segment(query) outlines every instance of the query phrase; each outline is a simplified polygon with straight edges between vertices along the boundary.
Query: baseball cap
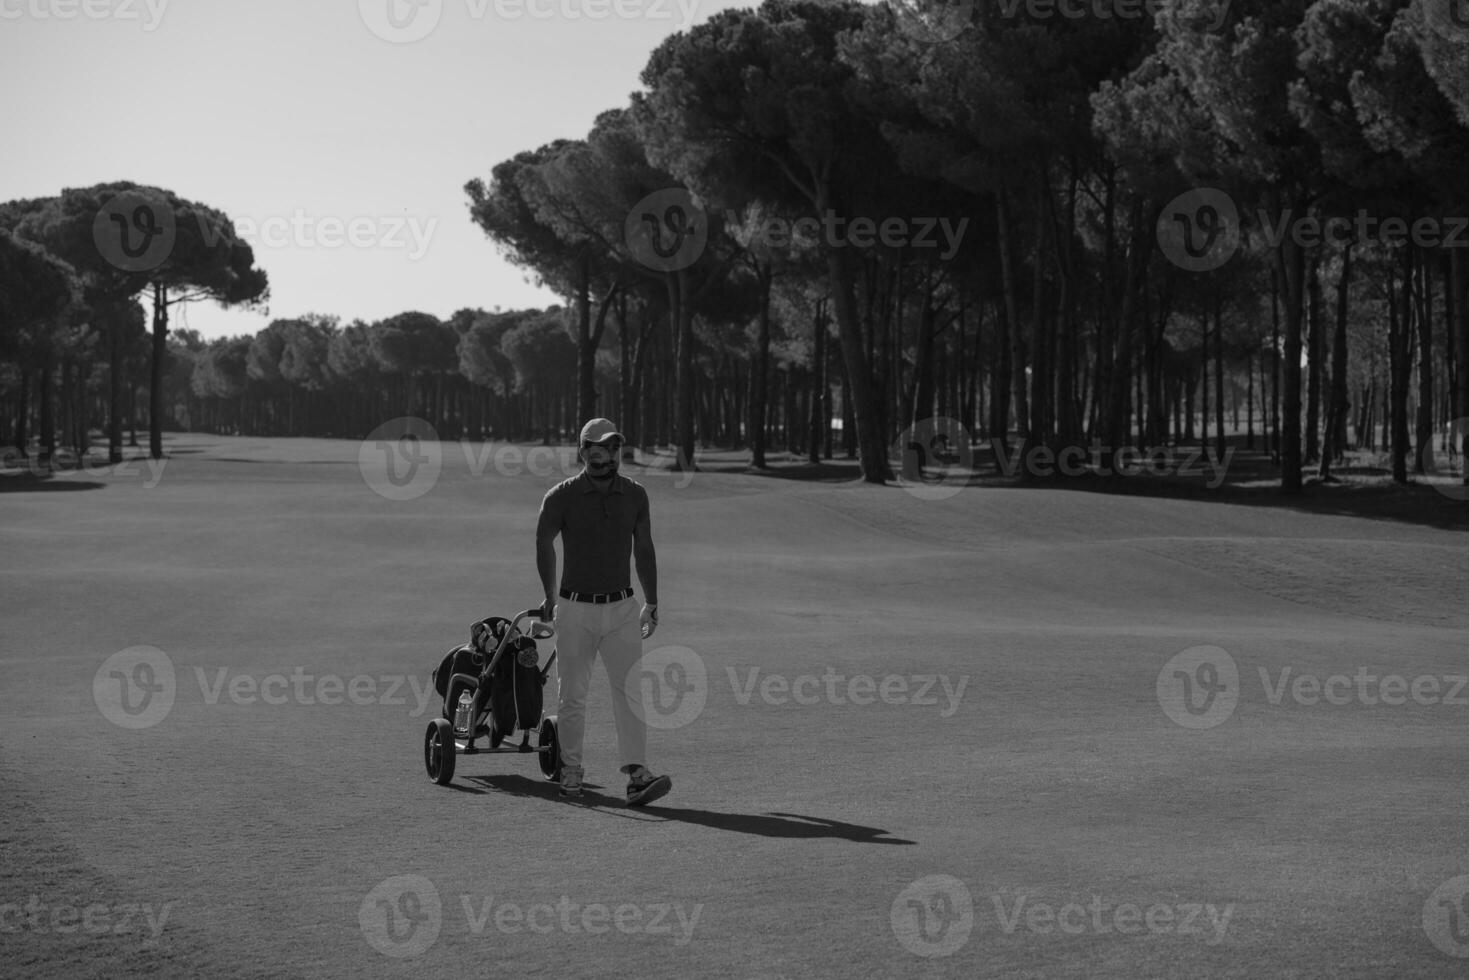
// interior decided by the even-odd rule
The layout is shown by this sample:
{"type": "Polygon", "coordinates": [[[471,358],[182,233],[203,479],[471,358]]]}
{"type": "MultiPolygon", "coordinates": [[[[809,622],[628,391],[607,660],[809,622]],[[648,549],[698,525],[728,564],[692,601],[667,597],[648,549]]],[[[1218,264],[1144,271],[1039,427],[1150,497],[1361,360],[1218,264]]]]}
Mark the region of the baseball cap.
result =
{"type": "Polygon", "coordinates": [[[613,439],[624,442],[624,438],[611,421],[605,418],[594,418],[586,423],[581,430],[579,445],[584,445],[588,443],[598,444],[605,443],[613,439]]]}

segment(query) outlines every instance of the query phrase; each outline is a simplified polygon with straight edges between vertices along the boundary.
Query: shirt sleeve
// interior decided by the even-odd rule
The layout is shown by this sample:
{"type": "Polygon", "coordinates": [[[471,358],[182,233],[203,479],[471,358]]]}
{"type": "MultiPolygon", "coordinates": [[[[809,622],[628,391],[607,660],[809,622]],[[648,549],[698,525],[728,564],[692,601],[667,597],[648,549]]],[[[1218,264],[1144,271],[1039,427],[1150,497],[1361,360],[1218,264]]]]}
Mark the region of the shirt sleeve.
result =
{"type": "Polygon", "coordinates": [[[565,522],[565,509],[563,500],[554,487],[544,496],[539,513],[536,536],[538,541],[545,539],[554,539],[563,529],[565,522]]]}
{"type": "Polygon", "coordinates": [[[639,530],[645,529],[651,532],[651,525],[649,499],[646,489],[638,485],[638,507],[634,522],[635,533],[639,530]]]}

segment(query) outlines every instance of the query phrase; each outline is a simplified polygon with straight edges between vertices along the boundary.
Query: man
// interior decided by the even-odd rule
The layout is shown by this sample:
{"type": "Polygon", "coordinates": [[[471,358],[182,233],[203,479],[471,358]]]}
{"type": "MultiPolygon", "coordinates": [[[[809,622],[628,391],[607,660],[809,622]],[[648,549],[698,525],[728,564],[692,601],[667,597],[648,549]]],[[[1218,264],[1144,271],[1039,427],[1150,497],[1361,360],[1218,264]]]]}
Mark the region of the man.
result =
{"type": "Polygon", "coordinates": [[[658,624],[656,559],[651,534],[648,497],[644,486],[618,474],[623,438],[609,419],[597,418],[586,423],[580,434],[578,456],[584,471],[552,488],[543,498],[536,532],[537,564],[545,595],[544,618],[557,618],[559,683],[558,727],[562,762],[561,794],[576,797],[582,793],[586,699],[593,661],[600,652],[609,680],[623,772],[628,774],[627,806],[642,806],[667,794],[672,785],[669,776],[655,776],[645,767],[646,724],[641,712],[640,680],[633,672],[642,655],[642,640],[650,637],[658,624]],[[647,601],[640,610],[628,583],[630,555],[647,601]],[[554,541],[561,535],[564,562],[558,590],[556,580],[557,558],[554,541]]]}

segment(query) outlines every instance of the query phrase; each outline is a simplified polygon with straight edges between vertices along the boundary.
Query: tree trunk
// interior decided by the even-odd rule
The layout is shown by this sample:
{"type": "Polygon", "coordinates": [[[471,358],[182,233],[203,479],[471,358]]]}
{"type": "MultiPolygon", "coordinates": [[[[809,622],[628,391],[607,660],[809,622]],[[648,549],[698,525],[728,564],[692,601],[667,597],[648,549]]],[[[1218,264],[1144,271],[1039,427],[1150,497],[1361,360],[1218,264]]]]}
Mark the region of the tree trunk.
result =
{"type": "MultiPolygon", "coordinates": [[[[1283,419],[1281,455],[1282,474],[1281,491],[1290,494],[1299,493],[1302,487],[1301,402],[1302,398],[1301,371],[1303,304],[1305,288],[1305,254],[1300,245],[1287,234],[1276,249],[1280,277],[1285,289],[1285,330],[1282,371],[1283,375],[1283,419]]],[[[1293,203],[1288,213],[1301,213],[1305,210],[1293,203]]]]}
{"type": "Polygon", "coordinates": [[[1320,449],[1319,443],[1325,313],[1324,306],[1324,294],[1320,277],[1323,250],[1317,247],[1310,256],[1308,278],[1308,300],[1307,407],[1305,427],[1305,464],[1310,465],[1319,461],[1320,449]]]}
{"type": "Polygon", "coordinates": [[[1433,443],[1434,373],[1436,361],[1433,355],[1433,264],[1425,254],[1421,261],[1418,293],[1419,387],[1416,423],[1415,473],[1425,474],[1433,470],[1433,443]]]}
{"type": "Polygon", "coordinates": [[[886,448],[879,426],[879,415],[870,367],[866,358],[853,288],[853,277],[844,251],[830,246],[826,251],[826,260],[842,347],[861,469],[864,481],[871,483],[884,483],[892,478],[886,448]]]}
{"type": "Polygon", "coordinates": [[[1010,222],[1005,192],[1001,190],[996,196],[997,233],[1001,263],[1002,290],[1008,337],[1010,342],[1010,365],[1014,412],[1014,426],[1023,443],[1029,433],[1029,409],[1026,370],[1026,355],[1024,335],[1019,326],[1010,222]]]}
{"type": "Polygon", "coordinates": [[[1330,389],[1324,445],[1318,476],[1324,481],[1330,479],[1331,466],[1344,451],[1348,406],[1347,352],[1348,334],[1349,291],[1351,268],[1351,254],[1353,243],[1348,241],[1343,249],[1341,273],[1337,288],[1336,320],[1331,353],[1330,389]]]}
{"type": "Polygon", "coordinates": [[[166,343],[168,319],[167,306],[167,289],[162,283],[154,284],[154,306],[149,408],[150,438],[150,458],[162,459],[163,380],[167,351],[166,343]]]}
{"type": "Polygon", "coordinates": [[[809,441],[808,462],[818,465],[824,436],[822,427],[826,424],[823,413],[827,398],[826,394],[825,335],[824,311],[819,301],[812,324],[813,341],[810,373],[811,383],[811,394],[809,408],[809,441]]]}
{"type": "Polygon", "coordinates": [[[766,419],[771,331],[770,308],[772,284],[771,264],[756,260],[755,268],[759,292],[756,349],[751,367],[749,407],[749,436],[752,453],[751,465],[758,469],[766,468],[766,419]]]}
{"type": "Polygon", "coordinates": [[[1411,343],[1413,304],[1413,250],[1406,246],[1401,249],[1403,266],[1401,288],[1389,290],[1389,409],[1391,432],[1389,440],[1393,481],[1400,484],[1407,484],[1407,458],[1410,437],[1407,421],[1407,406],[1411,368],[1411,343]]]}
{"type": "Polygon", "coordinates": [[[1456,331],[1457,379],[1456,425],[1451,429],[1451,435],[1460,441],[1455,448],[1460,452],[1461,484],[1469,488],[1469,368],[1469,327],[1469,263],[1462,249],[1450,249],[1450,290],[1453,297],[1451,330],[1456,331]]]}

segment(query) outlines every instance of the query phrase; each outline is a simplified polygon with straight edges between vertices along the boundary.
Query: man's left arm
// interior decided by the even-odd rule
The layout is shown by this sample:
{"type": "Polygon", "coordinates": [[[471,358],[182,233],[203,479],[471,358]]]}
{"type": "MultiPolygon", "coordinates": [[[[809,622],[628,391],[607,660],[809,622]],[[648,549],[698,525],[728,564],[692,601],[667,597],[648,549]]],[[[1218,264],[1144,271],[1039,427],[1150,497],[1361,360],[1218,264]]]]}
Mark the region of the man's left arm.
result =
{"type": "Polygon", "coordinates": [[[658,597],[656,555],[652,535],[648,499],[643,490],[640,508],[634,523],[633,536],[633,552],[636,572],[645,597],[645,604],[641,616],[643,638],[651,636],[658,623],[658,597]]]}

